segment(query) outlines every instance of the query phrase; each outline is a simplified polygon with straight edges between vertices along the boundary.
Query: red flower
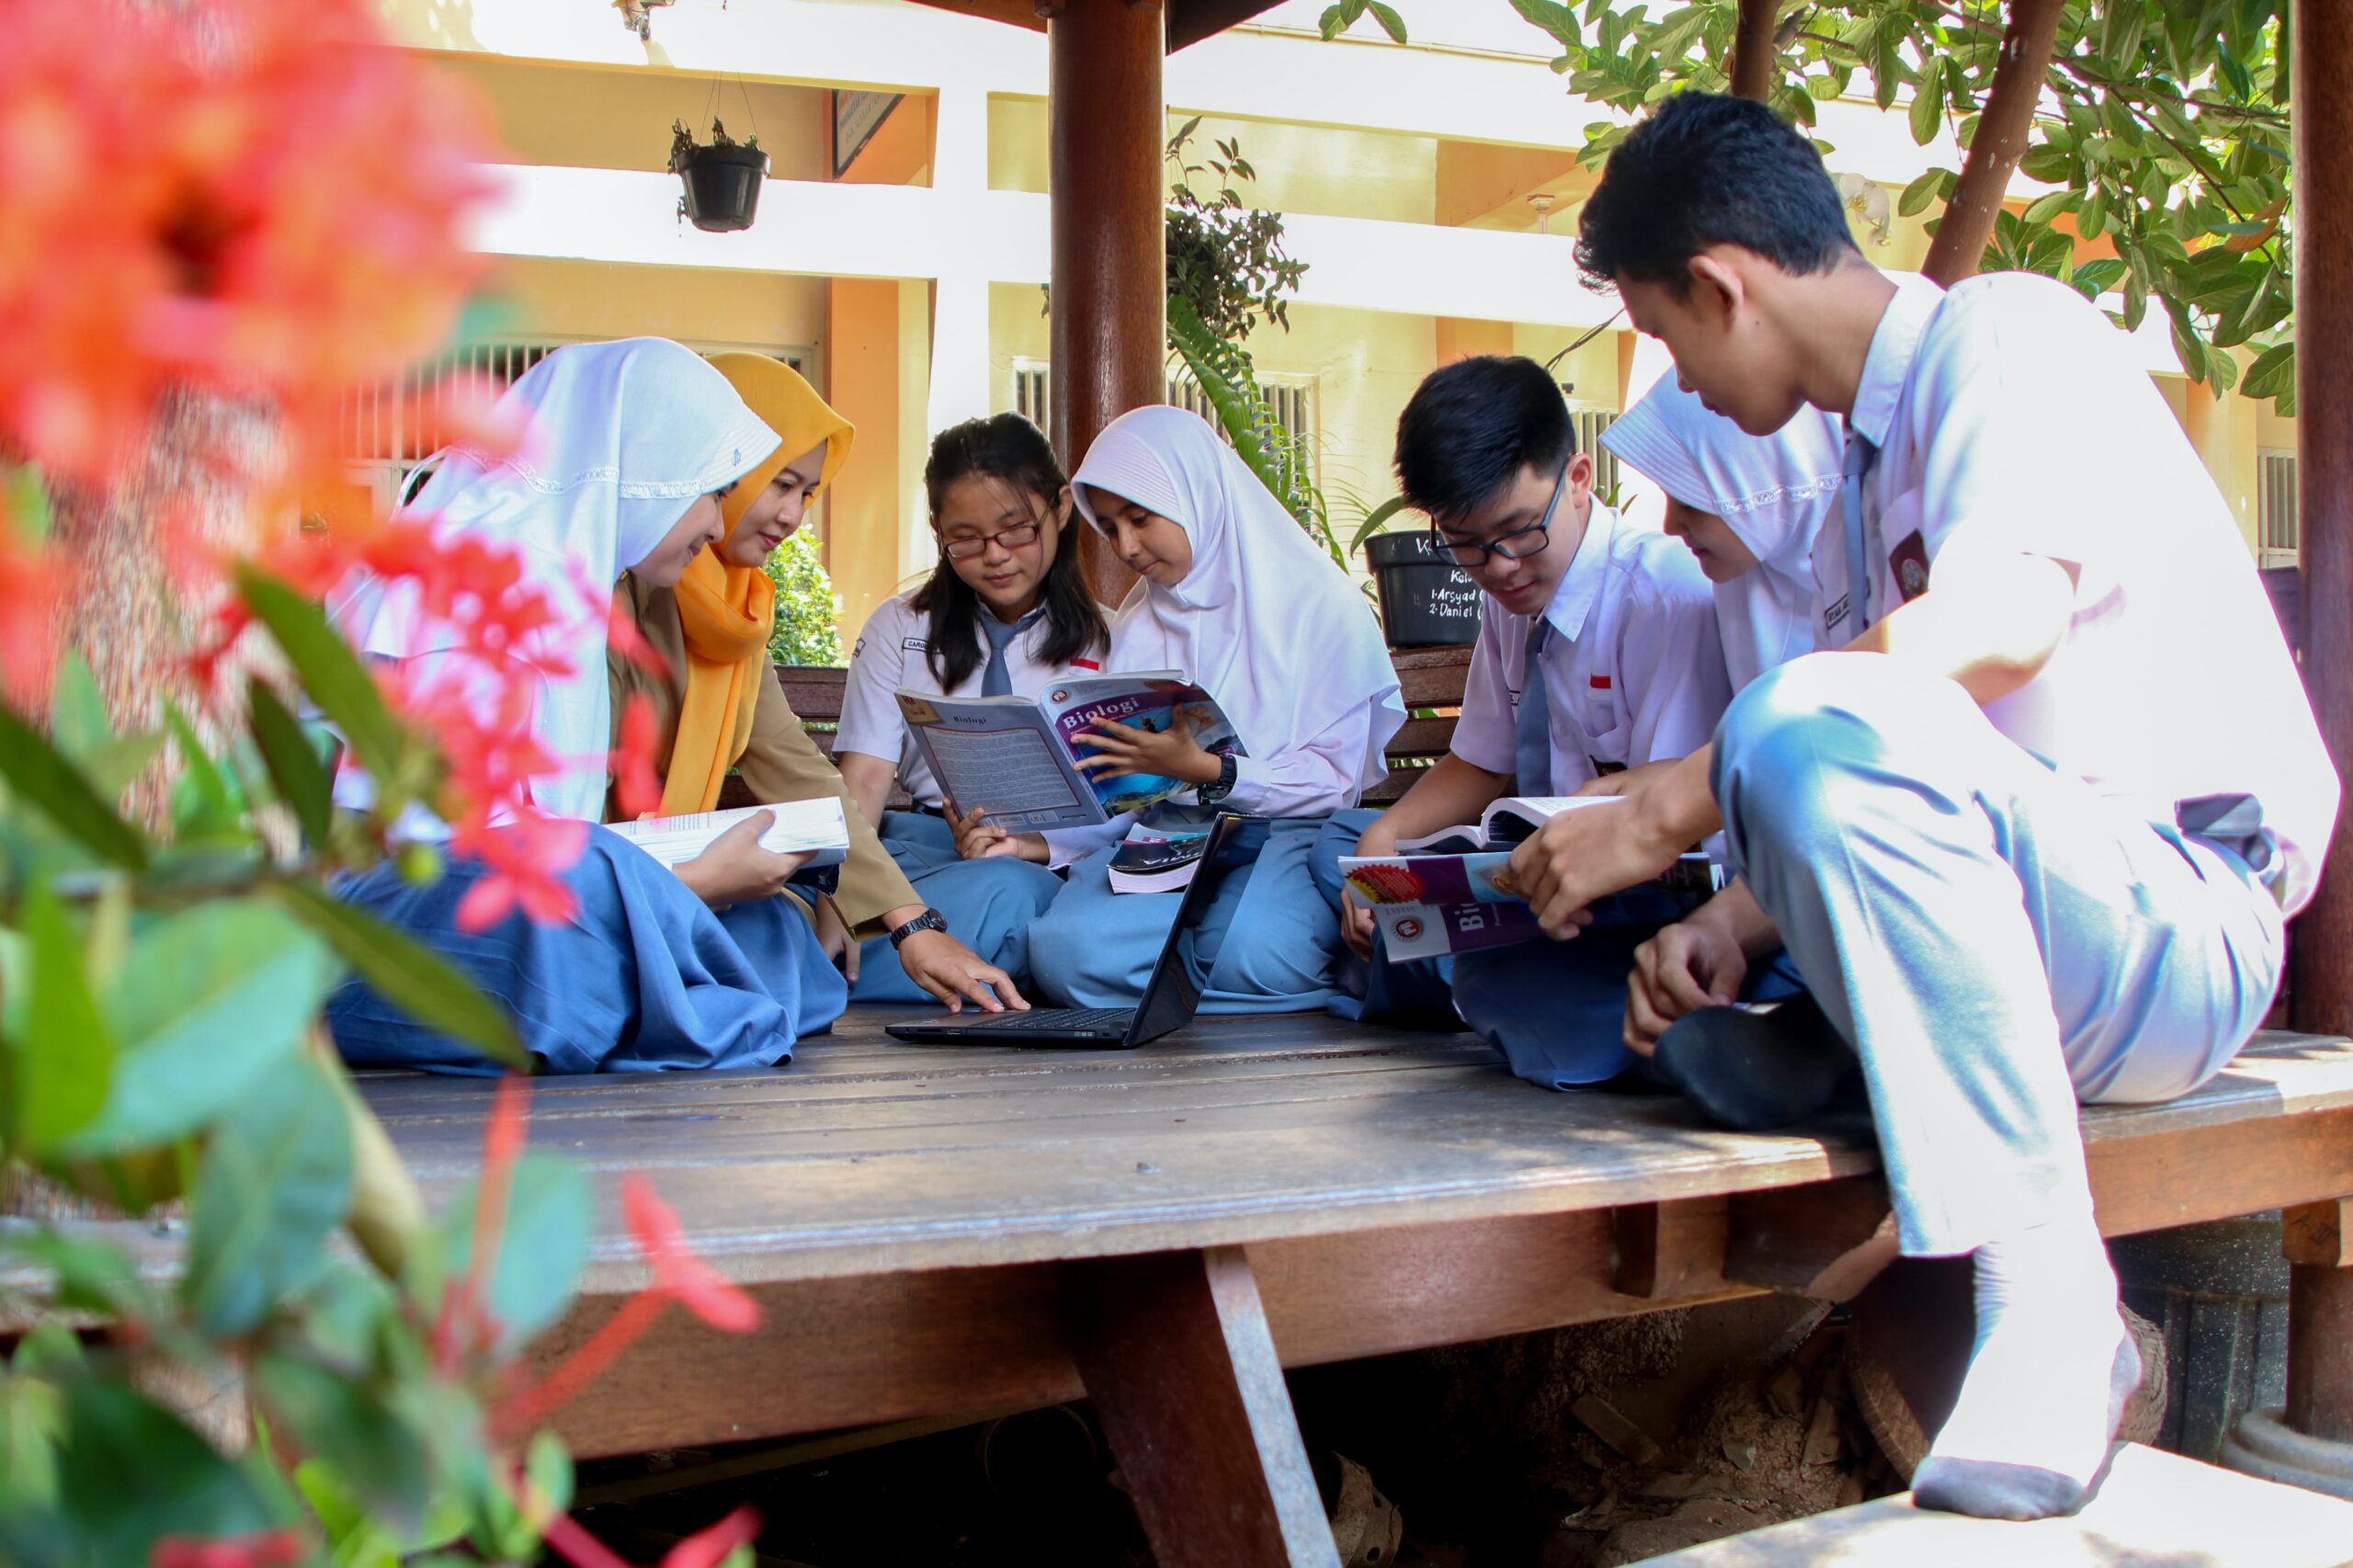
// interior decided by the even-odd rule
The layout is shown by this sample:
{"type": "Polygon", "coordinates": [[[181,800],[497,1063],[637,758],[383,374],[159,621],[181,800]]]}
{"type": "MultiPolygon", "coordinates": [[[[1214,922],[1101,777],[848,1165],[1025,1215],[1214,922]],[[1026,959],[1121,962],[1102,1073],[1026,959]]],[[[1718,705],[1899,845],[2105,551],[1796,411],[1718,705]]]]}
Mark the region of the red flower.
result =
{"type": "Polygon", "coordinates": [[[691,1254],[675,1214],[641,1174],[630,1171],[620,1178],[620,1197],[624,1219],[638,1245],[654,1269],[656,1288],[675,1299],[710,1326],[728,1333],[748,1333],[758,1325],[761,1314],[757,1302],[691,1254]]]}
{"type": "Polygon", "coordinates": [[[574,863],[587,837],[587,823],[527,812],[500,826],[452,834],[452,847],[483,862],[483,872],[460,900],[453,920],[461,932],[479,933],[500,922],[519,903],[528,918],[545,925],[569,921],[576,912],[578,900],[559,874],[574,863]]]}
{"type": "Polygon", "coordinates": [[[100,482],[131,465],[161,394],[176,381],[276,401],[311,459],[330,454],[333,420],[345,392],[385,380],[443,335],[483,264],[462,245],[464,210],[488,192],[483,165],[495,161],[485,112],[471,93],[410,54],[389,48],[366,0],[203,0],[165,7],[112,2],[85,6],[17,6],[0,71],[0,441],[76,476],[100,482]]]}
{"type": "Polygon", "coordinates": [[[619,745],[610,755],[608,767],[613,778],[619,810],[622,819],[632,820],[660,811],[664,790],[663,780],[655,766],[654,755],[657,745],[656,722],[651,702],[642,692],[631,695],[622,713],[619,745]]]}
{"type": "Polygon", "coordinates": [[[23,714],[45,712],[57,660],[61,623],[58,608],[65,596],[71,573],[66,559],[55,550],[25,544],[15,536],[4,506],[0,505],[0,697],[23,714]]]}
{"type": "MultiPolygon", "coordinates": [[[[618,593],[610,595],[607,631],[607,644],[641,670],[659,680],[669,681],[672,673],[669,660],[644,635],[629,607],[618,593]]],[[[584,602],[595,602],[595,589],[583,588],[584,602]]]]}
{"type": "Polygon", "coordinates": [[[149,1560],[150,1568],[283,1568],[304,1560],[307,1546],[301,1535],[291,1528],[216,1540],[185,1536],[165,1537],[153,1544],[149,1560]]]}

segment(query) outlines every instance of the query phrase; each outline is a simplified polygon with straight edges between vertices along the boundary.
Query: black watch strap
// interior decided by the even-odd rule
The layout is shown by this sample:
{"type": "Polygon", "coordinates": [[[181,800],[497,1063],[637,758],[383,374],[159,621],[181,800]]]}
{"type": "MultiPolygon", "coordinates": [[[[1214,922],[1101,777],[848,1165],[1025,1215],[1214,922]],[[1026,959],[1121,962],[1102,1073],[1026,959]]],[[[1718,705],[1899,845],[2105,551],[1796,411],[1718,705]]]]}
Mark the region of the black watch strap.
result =
{"type": "Polygon", "coordinates": [[[948,926],[945,918],[936,910],[927,908],[924,913],[892,930],[888,935],[895,952],[911,936],[925,931],[947,932],[948,926]]]}
{"type": "Polygon", "coordinates": [[[1197,801],[1203,805],[1214,804],[1224,800],[1234,788],[1238,775],[1238,760],[1235,754],[1229,752],[1221,755],[1221,768],[1219,778],[1212,783],[1199,787],[1196,793],[1197,801]]]}

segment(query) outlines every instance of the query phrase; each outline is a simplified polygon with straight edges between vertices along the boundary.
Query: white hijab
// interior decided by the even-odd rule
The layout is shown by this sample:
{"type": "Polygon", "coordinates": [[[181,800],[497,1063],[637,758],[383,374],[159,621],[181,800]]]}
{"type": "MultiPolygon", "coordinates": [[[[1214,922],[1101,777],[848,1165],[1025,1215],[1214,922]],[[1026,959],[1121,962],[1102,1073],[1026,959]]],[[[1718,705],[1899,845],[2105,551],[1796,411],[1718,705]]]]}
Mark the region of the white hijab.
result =
{"type": "Polygon", "coordinates": [[[1154,405],[1122,415],[1098,436],[1073,481],[1079,506],[1090,524],[1102,527],[1086,497],[1090,487],[1122,497],[1183,527],[1194,552],[1191,569],[1174,589],[1139,581],[1113,617],[1111,669],[1178,668],[1218,699],[1251,756],[1260,756],[1304,744],[1360,710],[1372,709],[1370,740],[1357,780],[1364,788],[1385,777],[1384,747],[1406,718],[1398,682],[1368,601],[1240,459],[1194,413],[1154,405]]]}
{"type": "Polygon", "coordinates": [[[1766,671],[1814,649],[1813,581],[1810,563],[1815,535],[1836,508],[1842,479],[1843,434],[1837,418],[1808,406],[1769,437],[1751,437],[1667,376],[1603,433],[1600,441],[1679,503],[1721,517],[1758,562],[1756,568],[1714,588],[1726,665],[1735,690],[1766,671]]]}
{"type": "MultiPolygon", "coordinates": [[[[463,534],[506,545],[520,553],[526,585],[545,593],[568,624],[554,652],[573,665],[569,675],[541,673],[532,727],[563,773],[532,782],[535,803],[549,813],[594,821],[601,816],[611,730],[604,641],[610,590],[620,574],[656,548],[695,499],[739,478],[776,450],[780,438],[748,409],[725,378],[692,350],[664,338],[640,338],[560,347],[515,382],[499,402],[497,415],[527,429],[521,451],[497,459],[453,448],[404,511],[432,519],[438,537],[463,534]]],[[[331,612],[362,653],[396,659],[418,658],[452,648],[451,628],[422,618],[413,587],[368,580],[348,585],[331,599],[331,612]]]]}

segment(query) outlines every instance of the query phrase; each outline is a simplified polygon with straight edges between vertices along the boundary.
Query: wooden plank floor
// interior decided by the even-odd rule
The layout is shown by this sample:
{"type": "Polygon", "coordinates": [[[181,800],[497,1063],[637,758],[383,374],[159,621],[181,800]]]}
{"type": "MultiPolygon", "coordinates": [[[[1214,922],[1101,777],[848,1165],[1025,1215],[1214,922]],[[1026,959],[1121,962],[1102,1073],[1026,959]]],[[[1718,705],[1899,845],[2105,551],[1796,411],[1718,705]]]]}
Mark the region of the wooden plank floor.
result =
{"type": "MultiPolygon", "coordinates": [[[[1805,1184],[1876,1166],[1867,1128],[1855,1124],[1813,1135],[1744,1136],[1703,1129],[1670,1096],[1549,1094],[1515,1080],[1472,1037],[1366,1030],[1321,1017],[1204,1020],[1137,1051],[1053,1051],[904,1046],[880,1032],[899,1012],[862,1008],[779,1071],[545,1079],[532,1092],[532,1143],[584,1162],[600,1196],[589,1290],[626,1290],[639,1278],[612,1198],[620,1173],[643,1171],[680,1213],[698,1249],[733,1278],[756,1284],[1254,1244],[1608,1208],[1805,1184]]],[[[2260,1133],[2291,1109],[2321,1112],[2337,1145],[2353,1119],[2353,1044],[2285,1036],[2261,1039],[2212,1085],[2172,1106],[2091,1111],[2086,1120],[2096,1175],[2143,1141],[2260,1133]]],[[[479,1080],[376,1074],[361,1085],[436,1205],[474,1170],[487,1085],[479,1080]]],[[[2109,1230],[2136,1229],[2211,1216],[2211,1185],[2194,1170],[2135,1170],[2132,1199],[2109,1230]]],[[[2282,1142],[2279,1163],[2324,1187],[2334,1177],[2282,1142]]]]}

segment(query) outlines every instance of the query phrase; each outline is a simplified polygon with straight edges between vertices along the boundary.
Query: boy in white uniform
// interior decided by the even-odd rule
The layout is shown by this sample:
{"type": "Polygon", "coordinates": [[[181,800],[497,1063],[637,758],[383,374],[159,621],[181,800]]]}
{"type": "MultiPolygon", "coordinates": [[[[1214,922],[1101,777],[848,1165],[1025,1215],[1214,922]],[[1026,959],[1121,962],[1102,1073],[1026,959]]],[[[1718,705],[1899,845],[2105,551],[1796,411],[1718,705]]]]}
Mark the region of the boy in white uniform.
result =
{"type": "Polygon", "coordinates": [[[1514,861],[1549,930],[1571,931],[1581,906],[1653,873],[1685,842],[1721,824],[1753,897],[1665,931],[1642,958],[1631,1011],[1670,1021],[1656,1048],[1661,1070],[1725,1119],[1752,1125],[1805,1112],[1842,1066],[1860,1058],[1905,1254],[1975,1256],[1979,1338],[1958,1404],[1914,1480],[1922,1505],[1994,1517],[2042,1517],[2081,1506],[2140,1369],[2092,1211],[2076,1100],[2154,1101],[2185,1093],[2218,1070],[2262,1019],[2279,976],[2283,919],[2309,899],[2335,820],[2339,785],[2233,517],[2165,403],[2103,313],[2060,283],[2021,273],[1902,286],[1862,261],[1819,154],[1761,104],[1687,93],[1669,100],[1615,152],[1581,219],[1580,265],[1620,290],[1633,324],[1667,343],[1684,382],[1752,434],[1772,431],[1807,402],[1848,419],[1844,510],[1817,543],[1825,649],[1761,677],[1733,700],[1710,750],[1643,782],[1613,823],[1552,822],[1514,861]],[[1830,1026],[1813,1034],[1729,1006],[1746,956],[1785,943],[1830,1026]]]}
{"type": "MultiPolygon", "coordinates": [[[[1561,389],[1536,361],[1490,355],[1444,366],[1425,380],[1401,417],[1395,463],[1407,501],[1430,517],[1440,543],[1482,588],[1481,628],[1450,750],[1378,820],[1351,816],[1358,855],[1392,854],[1398,841],[1472,821],[1497,797],[1593,792],[1636,769],[1680,757],[1704,744],[1730,697],[1711,587],[1687,549],[1662,534],[1631,526],[1591,495],[1592,458],[1577,451],[1561,389]]],[[[1461,955],[1452,963],[1452,1003],[1464,1020],[1499,1049],[1520,1076],[1555,1089],[1601,1082],[1631,1063],[1619,1036],[1624,989],[1635,945],[1688,906],[1671,894],[1632,893],[1599,912],[1592,938],[1575,949],[1544,941],[1461,955]]],[[[1350,899],[1342,914],[1350,946],[1370,964],[1368,1000],[1406,990],[1416,977],[1383,971],[1369,912],[1350,899]]],[[[1347,850],[1345,835],[1325,835],[1332,858],[1347,850]]]]}

